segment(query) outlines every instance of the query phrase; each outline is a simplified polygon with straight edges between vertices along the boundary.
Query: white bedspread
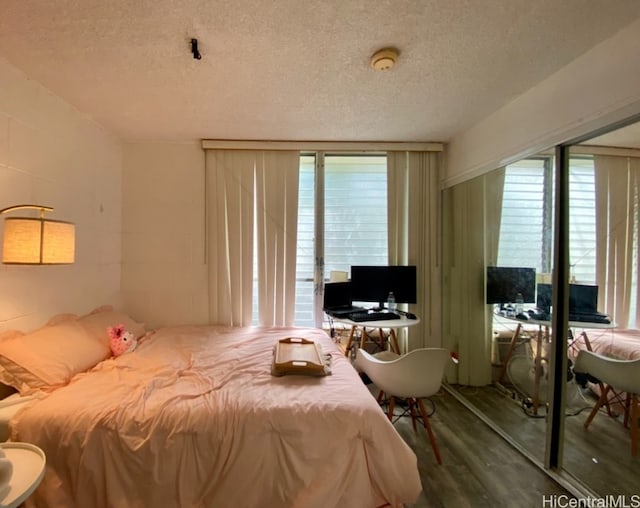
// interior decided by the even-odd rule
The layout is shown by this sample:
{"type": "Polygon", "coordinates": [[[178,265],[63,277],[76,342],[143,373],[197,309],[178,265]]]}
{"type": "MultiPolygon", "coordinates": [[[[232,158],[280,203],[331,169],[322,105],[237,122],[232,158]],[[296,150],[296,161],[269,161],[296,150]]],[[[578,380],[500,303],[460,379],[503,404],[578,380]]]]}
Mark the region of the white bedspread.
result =
{"type": "Polygon", "coordinates": [[[10,436],[9,423],[16,413],[29,404],[37,396],[20,396],[17,392],[4,399],[0,400],[0,441],[5,442],[10,436]]]}
{"type": "Polygon", "coordinates": [[[13,439],[35,443],[47,453],[47,467],[44,480],[30,500],[29,506],[54,507],[302,507],[306,508],[398,506],[415,501],[421,490],[416,457],[396,432],[350,364],[324,332],[315,329],[194,327],[164,328],[142,341],[135,352],[102,362],[89,372],[76,376],[69,384],[17,414],[11,423],[13,439]],[[278,339],[297,335],[320,342],[325,353],[333,354],[332,375],[323,377],[292,376],[274,377],[270,374],[273,347],[278,339]]]}

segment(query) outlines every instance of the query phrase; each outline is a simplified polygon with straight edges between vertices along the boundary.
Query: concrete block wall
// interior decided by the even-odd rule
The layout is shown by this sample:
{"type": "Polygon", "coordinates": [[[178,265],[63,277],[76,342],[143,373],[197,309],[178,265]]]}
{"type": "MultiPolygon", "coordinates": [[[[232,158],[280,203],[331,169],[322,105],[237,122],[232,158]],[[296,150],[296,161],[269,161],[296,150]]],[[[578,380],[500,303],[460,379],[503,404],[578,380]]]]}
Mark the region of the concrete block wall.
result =
{"type": "MultiPolygon", "coordinates": [[[[62,312],[83,313],[107,302],[121,307],[120,287],[122,183],[122,163],[123,149],[121,141],[91,119],[28,77],[4,60],[0,58],[0,209],[18,204],[33,203],[55,207],[48,217],[74,222],[76,226],[76,263],[72,265],[46,266],[30,266],[0,265],[0,331],[10,329],[30,330],[43,325],[51,315],[62,312]]],[[[13,212],[11,216],[37,216],[37,212],[13,212]]],[[[0,236],[6,215],[0,217],[0,236]]]]}
{"type": "Polygon", "coordinates": [[[127,143],[124,148],[122,263],[122,292],[125,307],[152,328],[164,325],[195,324],[208,324],[207,266],[205,262],[205,218],[204,153],[199,142],[187,143],[127,143]]]}

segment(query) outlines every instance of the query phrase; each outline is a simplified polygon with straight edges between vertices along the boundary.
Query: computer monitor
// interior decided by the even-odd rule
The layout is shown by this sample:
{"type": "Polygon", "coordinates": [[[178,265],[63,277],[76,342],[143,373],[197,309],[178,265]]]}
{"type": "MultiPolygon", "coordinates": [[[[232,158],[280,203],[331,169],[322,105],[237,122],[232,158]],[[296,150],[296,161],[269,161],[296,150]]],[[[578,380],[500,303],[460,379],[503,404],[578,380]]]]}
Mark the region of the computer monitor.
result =
{"type": "Polygon", "coordinates": [[[547,283],[539,283],[537,286],[537,300],[536,305],[538,309],[544,312],[549,313],[551,309],[552,303],[552,285],[547,283]]]}
{"type": "Polygon", "coordinates": [[[598,286],[594,285],[570,284],[569,289],[569,314],[581,314],[592,315],[597,313],[598,295],[598,286]]]}
{"type": "Polygon", "coordinates": [[[381,308],[387,300],[389,293],[393,292],[397,303],[417,303],[417,275],[416,266],[376,266],[354,265],[351,269],[352,297],[353,301],[364,302],[377,302],[381,308]]]}
{"type": "Polygon", "coordinates": [[[536,273],[535,268],[513,267],[502,267],[488,266],[486,269],[486,304],[500,304],[515,303],[518,294],[522,294],[523,303],[535,303],[536,283],[536,273]]]}
{"type": "MultiPolygon", "coordinates": [[[[597,313],[598,295],[598,285],[569,284],[569,314],[586,314],[588,315],[597,313]]],[[[552,284],[540,284],[537,287],[537,307],[545,312],[549,312],[552,305],[552,284]]]]}
{"type": "Polygon", "coordinates": [[[334,283],[325,283],[324,287],[323,304],[323,310],[340,308],[344,307],[348,307],[352,305],[352,290],[350,282],[336,282],[334,283]]]}

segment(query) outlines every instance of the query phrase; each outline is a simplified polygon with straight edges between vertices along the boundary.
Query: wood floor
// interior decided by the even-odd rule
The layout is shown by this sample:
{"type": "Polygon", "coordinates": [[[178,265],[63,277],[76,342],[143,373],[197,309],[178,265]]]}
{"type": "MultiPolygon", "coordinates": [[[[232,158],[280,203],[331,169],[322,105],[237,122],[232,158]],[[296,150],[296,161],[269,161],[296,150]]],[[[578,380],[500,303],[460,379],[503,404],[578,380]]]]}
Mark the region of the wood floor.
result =
{"type": "MultiPolygon", "coordinates": [[[[640,475],[640,457],[632,457],[630,450],[630,432],[622,423],[622,416],[613,419],[603,411],[598,413],[586,431],[583,426],[596,400],[589,391],[577,391],[570,401],[565,418],[564,469],[600,496],[611,495],[637,495],[640,475]]],[[[546,429],[545,408],[542,407],[537,418],[532,416],[512,394],[496,386],[487,386],[481,388],[457,387],[458,392],[511,436],[530,453],[540,460],[544,461],[545,435],[546,429]]]]}
{"type": "Polygon", "coordinates": [[[417,455],[423,491],[413,508],[446,508],[483,507],[528,508],[542,506],[543,496],[568,494],[565,490],[523,456],[511,447],[508,443],[446,391],[442,391],[431,399],[435,404],[435,413],[430,417],[443,462],[442,466],[437,464],[424,427],[418,427],[417,433],[413,431],[410,418],[403,418],[395,424],[396,429],[417,455]]]}

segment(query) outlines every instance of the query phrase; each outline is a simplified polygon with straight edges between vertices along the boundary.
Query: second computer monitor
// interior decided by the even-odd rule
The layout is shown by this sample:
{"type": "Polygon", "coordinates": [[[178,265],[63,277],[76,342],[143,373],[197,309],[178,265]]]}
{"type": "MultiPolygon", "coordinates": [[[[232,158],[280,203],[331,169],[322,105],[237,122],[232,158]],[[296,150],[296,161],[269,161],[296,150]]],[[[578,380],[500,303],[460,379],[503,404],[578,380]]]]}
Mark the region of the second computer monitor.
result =
{"type": "MultiPolygon", "coordinates": [[[[598,296],[598,285],[574,284],[569,284],[569,314],[593,314],[597,313],[598,296]]],[[[552,285],[541,283],[537,285],[537,307],[544,311],[549,312],[552,305],[552,285]]]]}
{"type": "Polygon", "coordinates": [[[397,303],[417,303],[417,289],[416,266],[372,266],[356,265],[351,267],[352,296],[354,301],[365,302],[377,302],[382,307],[387,300],[389,293],[393,292],[397,303]]]}

